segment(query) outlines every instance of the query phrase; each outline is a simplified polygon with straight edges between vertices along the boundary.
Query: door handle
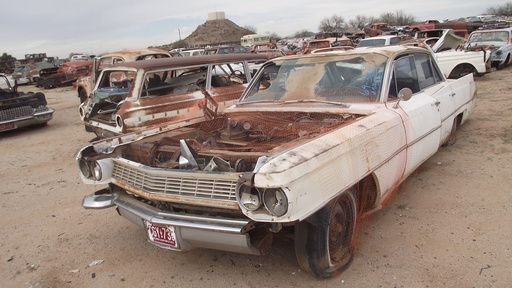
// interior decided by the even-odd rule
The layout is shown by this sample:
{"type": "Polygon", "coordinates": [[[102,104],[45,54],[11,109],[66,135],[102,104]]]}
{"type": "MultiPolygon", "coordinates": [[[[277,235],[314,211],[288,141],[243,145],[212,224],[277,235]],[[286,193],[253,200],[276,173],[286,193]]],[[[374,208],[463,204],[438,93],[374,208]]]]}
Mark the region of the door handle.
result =
{"type": "Polygon", "coordinates": [[[432,104],[430,105],[435,106],[439,106],[440,105],[440,101],[437,101],[432,104]]]}
{"type": "Polygon", "coordinates": [[[453,97],[457,94],[456,93],[453,93],[449,94],[449,96],[453,97]]]}

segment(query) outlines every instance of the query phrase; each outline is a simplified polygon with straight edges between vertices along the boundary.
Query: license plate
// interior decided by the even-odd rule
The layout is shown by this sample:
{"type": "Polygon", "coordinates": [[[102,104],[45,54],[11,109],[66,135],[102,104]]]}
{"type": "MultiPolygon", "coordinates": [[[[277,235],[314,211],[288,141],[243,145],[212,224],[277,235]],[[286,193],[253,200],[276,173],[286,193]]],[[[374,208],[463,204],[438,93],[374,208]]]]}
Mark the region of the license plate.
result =
{"type": "Polygon", "coordinates": [[[174,226],[164,225],[157,224],[146,221],[144,221],[148,238],[150,242],[167,248],[179,248],[177,240],[174,226]]]}
{"type": "Polygon", "coordinates": [[[14,122],[12,122],[8,123],[0,124],[0,131],[11,130],[16,128],[14,122]]]}

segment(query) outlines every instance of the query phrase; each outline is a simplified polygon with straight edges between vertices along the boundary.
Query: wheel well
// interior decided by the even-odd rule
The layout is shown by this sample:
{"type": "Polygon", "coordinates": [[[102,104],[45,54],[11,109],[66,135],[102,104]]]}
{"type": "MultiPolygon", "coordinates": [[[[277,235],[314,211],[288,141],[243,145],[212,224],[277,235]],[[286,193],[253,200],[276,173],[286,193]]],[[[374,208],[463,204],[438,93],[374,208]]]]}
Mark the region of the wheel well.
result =
{"type": "Polygon", "coordinates": [[[450,79],[454,79],[459,78],[470,73],[473,73],[477,71],[475,67],[470,63],[461,63],[459,64],[453,68],[448,77],[450,79]]]}
{"type": "Polygon", "coordinates": [[[80,86],[78,86],[77,89],[77,95],[78,97],[82,96],[80,95],[83,90],[84,92],[84,87],[80,86]]]}
{"type": "Polygon", "coordinates": [[[370,174],[356,184],[355,189],[358,208],[358,213],[360,214],[371,210],[375,207],[377,199],[378,191],[376,182],[373,174],[370,174]]]}

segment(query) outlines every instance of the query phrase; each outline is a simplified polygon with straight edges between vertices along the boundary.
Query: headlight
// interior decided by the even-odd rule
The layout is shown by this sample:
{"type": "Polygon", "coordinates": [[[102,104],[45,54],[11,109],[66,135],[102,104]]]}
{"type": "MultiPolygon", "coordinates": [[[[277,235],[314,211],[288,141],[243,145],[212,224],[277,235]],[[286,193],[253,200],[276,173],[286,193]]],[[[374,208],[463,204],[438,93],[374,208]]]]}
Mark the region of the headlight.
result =
{"type": "Polygon", "coordinates": [[[79,168],[84,177],[89,179],[92,178],[96,181],[100,181],[102,177],[102,170],[101,166],[97,161],[89,162],[84,159],[80,159],[79,162],[79,168]]]}
{"type": "Polygon", "coordinates": [[[284,191],[280,189],[266,189],[263,193],[263,201],[266,208],[271,214],[279,217],[285,215],[288,210],[288,200],[286,195],[284,191]]]}
{"type": "Polygon", "coordinates": [[[96,181],[100,181],[102,177],[102,172],[101,167],[98,162],[95,161],[91,163],[91,173],[94,178],[96,181]]]}
{"type": "Polygon", "coordinates": [[[502,51],[501,50],[497,50],[496,53],[497,56],[501,56],[502,55],[502,51]]]}
{"type": "Polygon", "coordinates": [[[79,168],[82,174],[85,178],[89,178],[91,177],[91,173],[88,162],[84,159],[83,158],[79,160],[79,168]]]}
{"type": "Polygon", "coordinates": [[[258,209],[261,205],[261,197],[257,189],[253,187],[245,185],[241,185],[238,190],[237,196],[239,204],[249,211],[253,211],[258,209]]]}

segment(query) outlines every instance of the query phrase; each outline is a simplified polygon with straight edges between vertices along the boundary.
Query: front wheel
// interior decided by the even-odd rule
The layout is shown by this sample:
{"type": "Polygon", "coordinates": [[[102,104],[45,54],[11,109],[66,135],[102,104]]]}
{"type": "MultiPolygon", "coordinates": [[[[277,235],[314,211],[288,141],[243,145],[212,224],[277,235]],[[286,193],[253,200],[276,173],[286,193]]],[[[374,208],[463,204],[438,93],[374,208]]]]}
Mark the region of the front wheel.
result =
{"type": "Polygon", "coordinates": [[[295,229],[295,249],[296,255],[299,265],[302,269],[311,273],[320,278],[325,278],[334,276],[345,270],[352,263],[354,248],[354,241],[357,213],[356,199],[354,195],[353,191],[346,191],[335,199],[331,201],[319,211],[307,219],[296,224],[295,229]]]}
{"type": "Polygon", "coordinates": [[[87,99],[87,94],[85,90],[86,89],[80,89],[78,93],[79,99],[80,99],[80,103],[84,103],[87,99]]]}

